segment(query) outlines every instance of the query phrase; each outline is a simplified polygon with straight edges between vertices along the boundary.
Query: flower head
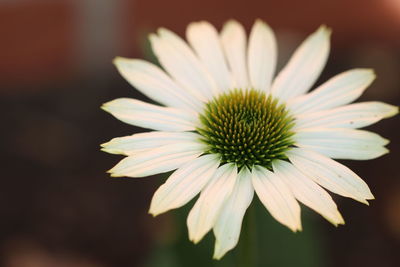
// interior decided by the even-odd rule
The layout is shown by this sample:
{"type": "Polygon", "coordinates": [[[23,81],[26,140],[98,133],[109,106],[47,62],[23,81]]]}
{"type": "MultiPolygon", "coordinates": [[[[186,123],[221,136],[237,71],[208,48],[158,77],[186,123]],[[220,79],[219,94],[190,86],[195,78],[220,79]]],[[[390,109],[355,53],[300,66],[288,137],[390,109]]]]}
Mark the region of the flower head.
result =
{"type": "Polygon", "coordinates": [[[146,61],[135,59],[116,58],[115,63],[122,76],[138,90],[163,106],[146,103],[135,99],[121,98],[105,104],[102,108],[124,122],[154,131],[116,138],[102,145],[104,151],[128,156],[109,171],[112,176],[142,177],[176,170],[154,194],[149,213],[156,215],[181,207],[200,194],[187,219],[190,240],[197,243],[212,228],[216,238],[214,257],[218,259],[237,244],[244,215],[252,200],[255,191],[261,201],[275,219],[294,231],[302,230],[299,201],[314,210],[335,225],[344,223],[335,203],[325,190],[368,204],[367,200],[374,198],[365,182],[348,168],[333,159],[366,160],[376,158],[388,152],[385,146],[389,141],[374,133],[358,129],[398,113],[398,108],[381,102],[369,102],[349,104],[358,98],[376,77],[371,69],[354,69],[341,73],[309,92],[324,67],[329,54],[330,30],[323,25],[302,43],[274,80],[277,54],[274,32],[263,22],[257,19],[247,40],[244,28],[236,21],[227,22],[220,33],[207,22],[190,23],[186,33],[189,45],[174,33],[165,29],[159,29],[157,34],[150,35],[152,48],[164,70],[146,61]]]}

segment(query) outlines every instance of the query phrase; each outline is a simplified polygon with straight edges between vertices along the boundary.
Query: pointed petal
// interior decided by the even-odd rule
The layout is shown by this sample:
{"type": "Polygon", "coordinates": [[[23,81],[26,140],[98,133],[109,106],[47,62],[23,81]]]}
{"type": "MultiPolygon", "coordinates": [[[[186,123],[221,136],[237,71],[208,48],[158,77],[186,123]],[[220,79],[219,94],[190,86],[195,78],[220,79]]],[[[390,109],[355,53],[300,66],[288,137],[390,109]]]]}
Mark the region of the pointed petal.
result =
{"type": "Polygon", "coordinates": [[[376,77],[373,71],[369,69],[353,69],[335,76],[308,94],[297,97],[287,103],[291,111],[295,114],[299,114],[308,112],[312,112],[329,109],[350,103],[358,98],[372,82],[376,77]]]}
{"type": "Polygon", "coordinates": [[[130,136],[120,137],[114,138],[110,141],[101,145],[103,151],[114,154],[133,155],[144,151],[149,149],[153,149],[164,145],[173,144],[184,142],[195,142],[196,140],[200,140],[201,136],[195,133],[191,132],[167,132],[155,131],[153,132],[138,133],[130,136]]]}
{"type": "Polygon", "coordinates": [[[166,71],[180,84],[201,100],[205,102],[213,97],[217,92],[217,88],[215,83],[211,76],[192,51],[182,39],[174,33],[166,29],[162,28],[158,30],[159,37],[150,34],[150,41],[154,52],[160,62],[166,71]]]}
{"type": "Polygon", "coordinates": [[[221,209],[230,195],[237,179],[237,167],[233,164],[226,164],[218,168],[217,172],[207,186],[201,193],[199,198],[189,213],[187,220],[187,224],[189,232],[189,239],[195,243],[199,242],[204,236],[214,225],[220,213],[221,209]]]}
{"type": "Polygon", "coordinates": [[[197,195],[214,175],[220,163],[219,156],[212,154],[208,154],[191,161],[186,164],[174,172],[163,185],[160,186],[153,196],[149,212],[155,216],[171,209],[179,208],[184,205],[197,195]]]}
{"type": "Polygon", "coordinates": [[[151,129],[163,131],[190,131],[195,130],[197,121],[197,115],[198,114],[183,110],[174,108],[158,106],[134,99],[124,98],[119,98],[104,104],[101,108],[110,113],[118,119],[128,124],[151,129]]]}
{"type": "Polygon", "coordinates": [[[380,102],[363,102],[340,107],[328,110],[302,114],[296,117],[295,129],[301,129],[317,127],[322,128],[328,127],[337,128],[361,128],[375,123],[383,119],[396,115],[398,112],[398,107],[380,102]]]}
{"type": "Polygon", "coordinates": [[[345,166],[331,159],[314,152],[304,149],[294,148],[289,151],[286,154],[291,162],[300,170],[314,181],[329,190],[335,193],[343,196],[352,198],[362,203],[369,204],[366,200],[374,198],[367,184],[357,175],[345,166]]]}
{"type": "Polygon", "coordinates": [[[330,38],[331,30],[324,26],[321,26],[318,30],[309,36],[300,46],[295,52],[287,64],[278,75],[274,81],[271,90],[273,95],[284,101],[303,94],[309,90],[318,78],[326,63],[329,54],[330,46],[330,38]]]}
{"type": "Polygon", "coordinates": [[[331,158],[342,159],[364,160],[376,158],[388,153],[388,151],[384,146],[390,142],[377,134],[368,131],[339,128],[312,128],[299,131],[293,136],[296,146],[303,148],[310,149],[331,158]]]}
{"type": "Polygon", "coordinates": [[[238,241],[240,234],[243,217],[253,198],[254,192],[251,181],[251,173],[247,168],[243,168],[238,175],[233,191],[229,198],[223,206],[214,228],[214,232],[216,239],[214,254],[214,259],[221,259],[225,253],[235,247],[238,241]]]}
{"type": "Polygon", "coordinates": [[[202,154],[206,148],[200,142],[181,142],[181,143],[166,145],[156,148],[147,150],[142,153],[127,157],[122,160],[108,172],[114,177],[120,177],[124,176],[133,177],[142,177],[170,171],[178,168],[182,166],[187,162],[193,160],[202,154]]]}
{"type": "Polygon", "coordinates": [[[231,71],[235,80],[237,88],[246,89],[250,88],[247,71],[246,50],[246,34],[244,29],[242,25],[238,22],[234,20],[230,20],[224,24],[221,34],[221,40],[226,57],[231,71]]]}
{"type": "Polygon", "coordinates": [[[263,167],[259,166],[252,169],[252,182],[255,190],[259,198],[263,204],[275,219],[295,232],[302,229],[301,224],[301,209],[293,194],[280,177],[263,167]]]}
{"type": "Polygon", "coordinates": [[[277,160],[272,163],[274,171],[291,189],[296,198],[297,199],[304,204],[323,216],[323,217],[336,226],[339,224],[344,224],[343,218],[337,209],[336,205],[329,194],[310,179],[303,174],[295,167],[290,163],[281,160],[277,160]]]}
{"type": "Polygon", "coordinates": [[[163,71],[155,65],[143,60],[137,59],[130,59],[118,57],[113,61],[122,76],[133,86],[148,97],[158,102],[167,106],[192,110],[201,111],[202,107],[202,103],[183,88],[177,84],[163,71]]]}
{"type": "Polygon", "coordinates": [[[191,23],[187,28],[186,35],[189,42],[200,59],[209,72],[216,82],[217,86],[223,91],[233,88],[232,79],[231,75],[228,69],[227,63],[225,59],[217,30],[209,23],[205,21],[191,23]]]}
{"type": "Polygon", "coordinates": [[[250,34],[249,40],[248,55],[248,64],[249,76],[252,88],[266,92],[268,92],[270,88],[273,75],[276,67],[277,55],[277,48],[275,36],[273,32],[267,24],[261,20],[257,20],[254,24],[250,34]]]}

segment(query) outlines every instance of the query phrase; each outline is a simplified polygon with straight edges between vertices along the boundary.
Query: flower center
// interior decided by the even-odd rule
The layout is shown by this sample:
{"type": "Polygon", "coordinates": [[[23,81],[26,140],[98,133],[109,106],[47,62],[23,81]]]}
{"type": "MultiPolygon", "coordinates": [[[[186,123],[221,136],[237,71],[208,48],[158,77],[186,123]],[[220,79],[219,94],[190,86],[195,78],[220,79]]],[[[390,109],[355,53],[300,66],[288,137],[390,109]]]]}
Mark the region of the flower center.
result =
{"type": "Polygon", "coordinates": [[[255,165],[260,165],[271,169],[271,164],[274,159],[287,159],[284,153],[293,143],[291,129],[293,125],[293,117],[289,115],[287,110],[284,104],[279,104],[277,100],[270,95],[254,90],[247,90],[245,91],[236,89],[215,98],[211,101],[207,103],[204,112],[200,116],[201,126],[196,130],[202,137],[202,141],[206,143],[209,149],[205,152],[221,155],[222,164],[229,163],[234,163],[240,168],[244,166],[251,168],[255,165]]]}

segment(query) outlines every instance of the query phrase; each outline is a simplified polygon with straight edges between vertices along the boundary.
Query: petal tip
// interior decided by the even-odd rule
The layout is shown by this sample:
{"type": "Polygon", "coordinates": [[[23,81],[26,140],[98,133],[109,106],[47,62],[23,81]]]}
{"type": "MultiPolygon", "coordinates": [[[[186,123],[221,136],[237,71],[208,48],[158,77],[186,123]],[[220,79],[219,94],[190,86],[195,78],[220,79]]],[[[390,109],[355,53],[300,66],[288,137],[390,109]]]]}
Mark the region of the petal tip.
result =
{"type": "Polygon", "coordinates": [[[100,106],[100,110],[101,109],[109,113],[111,112],[110,105],[111,105],[110,103],[112,102],[108,102],[103,104],[100,106]]]}
{"type": "Polygon", "coordinates": [[[157,30],[157,32],[160,36],[166,32],[167,31],[166,28],[162,27],[159,27],[157,30]]]}
{"type": "Polygon", "coordinates": [[[100,144],[100,147],[104,148],[110,144],[110,142],[107,142],[100,144]]]}
{"type": "Polygon", "coordinates": [[[363,72],[364,72],[364,74],[368,80],[370,82],[374,81],[376,79],[377,75],[374,69],[370,68],[360,68],[362,69],[357,69],[359,70],[363,72]]]}
{"type": "Polygon", "coordinates": [[[376,79],[377,75],[374,69],[368,69],[369,72],[371,76],[371,79],[374,79],[372,80],[376,79]]]}
{"type": "Polygon", "coordinates": [[[105,172],[110,174],[110,177],[120,177],[124,176],[117,173],[112,169],[109,170],[105,172]]]}
{"type": "Polygon", "coordinates": [[[258,18],[259,19],[256,19],[253,25],[253,27],[251,31],[258,30],[264,32],[264,34],[267,33],[270,35],[274,35],[272,28],[268,25],[268,23],[263,20],[258,18]]]}
{"type": "Polygon", "coordinates": [[[327,37],[331,37],[330,36],[332,33],[332,29],[324,24],[322,25],[318,28],[317,33],[320,33],[326,35],[327,37]]]}
{"type": "Polygon", "coordinates": [[[124,57],[118,56],[116,57],[112,60],[112,63],[117,66],[121,63],[128,61],[129,59],[124,57]]]}
{"type": "Polygon", "coordinates": [[[161,27],[157,29],[157,33],[158,33],[160,37],[172,36],[176,36],[176,34],[170,30],[166,28],[162,27],[161,27]]]}
{"type": "Polygon", "coordinates": [[[194,237],[189,235],[189,239],[192,243],[197,244],[198,244],[201,239],[202,238],[194,237]]]}
{"type": "MultiPolygon", "coordinates": [[[[388,148],[384,147],[383,146],[382,154],[379,156],[383,156],[391,152],[390,151],[388,148]]],[[[385,139],[385,144],[384,145],[390,144],[388,143],[391,142],[387,139],[385,139]]]]}
{"type": "Polygon", "coordinates": [[[206,21],[204,20],[200,20],[198,21],[194,21],[188,24],[187,28],[186,29],[187,33],[188,32],[194,27],[199,27],[207,25],[208,25],[210,24],[206,21]]]}
{"type": "Polygon", "coordinates": [[[213,259],[214,260],[221,260],[223,256],[223,254],[217,253],[219,254],[215,253],[214,252],[213,259]]]}
{"type": "Polygon", "coordinates": [[[165,206],[160,205],[160,201],[155,197],[156,195],[156,193],[153,197],[152,202],[151,200],[150,207],[148,213],[155,217],[170,210],[170,209],[165,208],[165,206]]]}
{"type": "Polygon", "coordinates": [[[337,227],[340,225],[344,225],[345,223],[344,219],[343,218],[339,212],[338,213],[337,217],[338,215],[338,217],[334,224],[336,228],[337,227]]]}
{"type": "Polygon", "coordinates": [[[242,24],[237,21],[238,20],[232,19],[230,19],[226,21],[223,26],[223,31],[229,29],[233,27],[237,27],[241,28],[243,27],[242,24]]]}
{"type": "Polygon", "coordinates": [[[119,166],[114,166],[114,167],[110,169],[107,171],[106,172],[110,174],[111,177],[123,177],[124,175],[120,173],[119,174],[117,167],[119,166]]]}
{"type": "Polygon", "coordinates": [[[123,151],[116,149],[104,147],[99,150],[110,154],[119,154],[128,156],[128,154],[127,154],[123,151]]]}
{"type": "Polygon", "coordinates": [[[116,173],[114,173],[112,169],[105,172],[111,175],[109,176],[111,177],[118,177],[116,173]]]}
{"type": "Polygon", "coordinates": [[[148,36],[148,38],[152,45],[154,45],[154,42],[157,41],[158,37],[155,33],[150,33],[148,36]]]}
{"type": "Polygon", "coordinates": [[[160,214],[162,213],[160,212],[158,212],[151,207],[150,208],[148,212],[151,216],[152,215],[153,218],[159,215],[160,214]]]}
{"type": "Polygon", "coordinates": [[[300,221],[295,227],[295,231],[293,232],[299,232],[303,231],[302,225],[300,221]]]}
{"type": "Polygon", "coordinates": [[[230,250],[224,250],[218,242],[217,244],[218,240],[215,245],[214,249],[213,258],[214,260],[218,260],[222,259],[222,257],[230,250]]]}
{"type": "Polygon", "coordinates": [[[101,145],[101,149],[100,150],[104,152],[110,153],[110,150],[107,148],[102,146],[103,144],[101,145]]]}
{"type": "Polygon", "coordinates": [[[268,25],[265,21],[259,18],[257,18],[254,23],[254,25],[256,25],[263,26],[263,27],[268,25]]]}
{"type": "Polygon", "coordinates": [[[385,117],[385,118],[389,118],[394,116],[398,114],[399,112],[399,107],[397,106],[391,105],[387,105],[389,106],[389,110],[385,117]]]}

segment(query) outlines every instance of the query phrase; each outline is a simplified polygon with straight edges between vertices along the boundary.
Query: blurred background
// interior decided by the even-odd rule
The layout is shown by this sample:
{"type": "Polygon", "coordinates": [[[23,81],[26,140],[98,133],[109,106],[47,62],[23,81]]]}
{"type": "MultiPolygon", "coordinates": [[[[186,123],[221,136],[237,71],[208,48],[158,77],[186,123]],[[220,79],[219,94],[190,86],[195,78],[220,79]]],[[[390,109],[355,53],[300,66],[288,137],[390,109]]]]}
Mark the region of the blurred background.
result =
{"type": "MultiPolygon", "coordinates": [[[[0,94],[1,134],[0,227],[0,267],[109,267],[242,266],[235,260],[243,244],[219,262],[212,261],[213,238],[210,234],[198,245],[191,244],[187,239],[185,219],[190,206],[153,218],[147,213],[152,194],[167,176],[140,179],[110,178],[105,172],[122,158],[99,151],[99,145],[114,137],[127,135],[144,130],[121,123],[99,109],[101,104],[118,97],[146,98],[132,88],[118,74],[111,62],[115,56],[138,57],[154,61],[146,37],[151,32],[162,26],[173,30],[183,36],[187,23],[198,20],[208,20],[220,29],[223,22],[231,18],[241,21],[248,31],[256,18],[261,18],[268,22],[277,33],[280,69],[298,44],[321,24],[326,24],[333,29],[332,51],[326,68],[317,84],[338,73],[354,67],[375,68],[378,78],[360,100],[378,100],[398,105],[400,98],[400,0],[334,0],[270,1],[204,0],[198,1],[176,0],[163,1],[147,0],[1,0],[0,5],[0,94]]],[[[294,234],[274,221],[255,198],[256,214],[258,222],[257,244],[253,244],[259,256],[258,266],[365,266],[400,266],[400,183],[398,167],[400,160],[400,126],[398,116],[368,128],[392,140],[389,146],[391,153],[379,159],[367,162],[344,162],[368,182],[376,198],[369,207],[344,198],[334,196],[347,224],[336,228],[303,206],[303,232],[294,234]]]]}

